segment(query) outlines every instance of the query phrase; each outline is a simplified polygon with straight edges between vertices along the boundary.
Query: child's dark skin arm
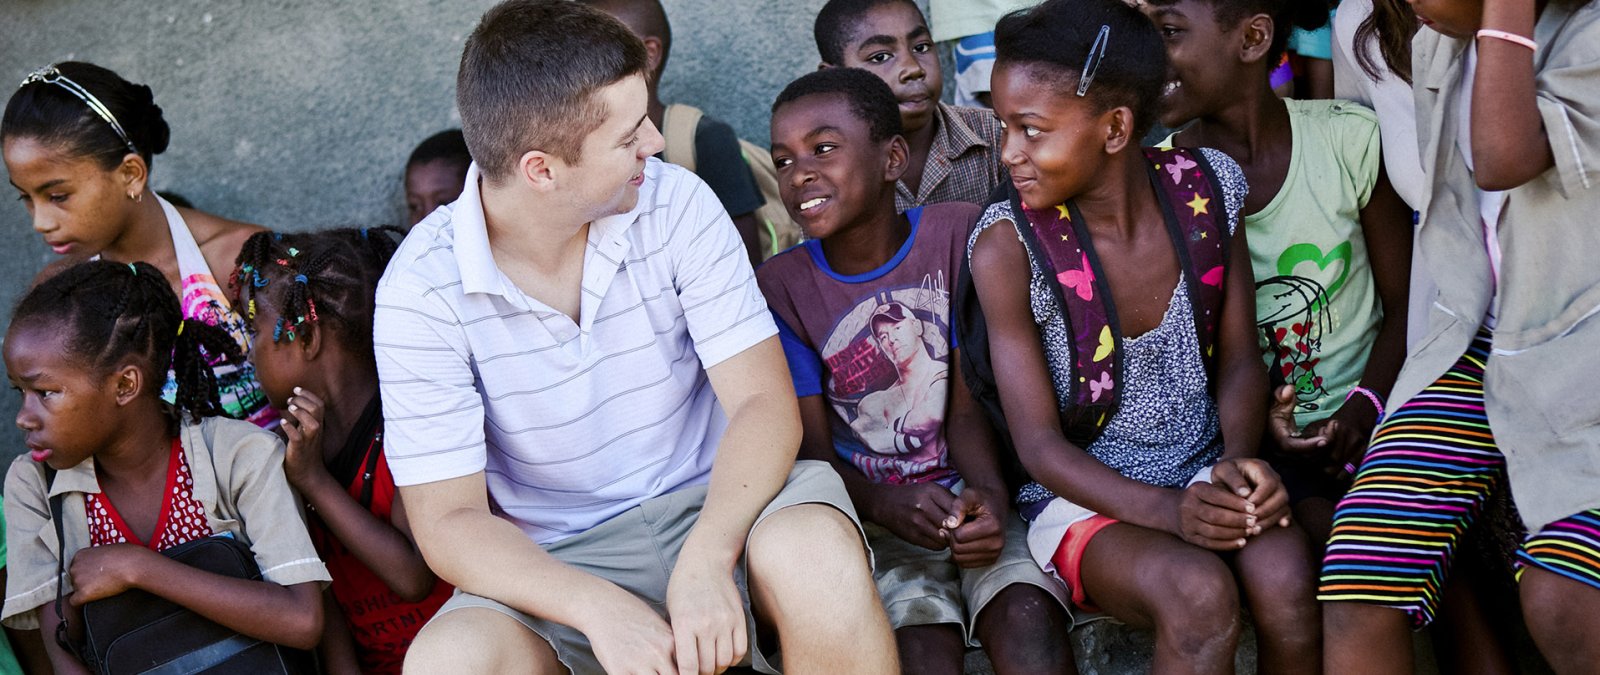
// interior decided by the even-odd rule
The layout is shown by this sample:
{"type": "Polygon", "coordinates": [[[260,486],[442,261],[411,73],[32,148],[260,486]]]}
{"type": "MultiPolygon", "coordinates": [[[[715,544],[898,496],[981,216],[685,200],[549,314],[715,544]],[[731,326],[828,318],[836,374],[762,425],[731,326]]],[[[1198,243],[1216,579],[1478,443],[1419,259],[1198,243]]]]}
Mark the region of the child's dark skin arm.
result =
{"type": "Polygon", "coordinates": [[[742,215],[730,217],[745,247],[749,259],[753,267],[760,266],[765,252],[761,249],[759,234],[762,228],[761,222],[754,211],[742,215]]]}
{"type": "Polygon", "coordinates": [[[1164,489],[1128,479],[1068,442],[1063,434],[1040,334],[1034,323],[1029,302],[1030,264],[1010,222],[999,222],[980,234],[972,255],[973,278],[988,324],[989,344],[1002,403],[1018,455],[1029,474],[1047,488],[1077,504],[1123,522],[1176,535],[1193,544],[1215,550],[1239,549],[1248,535],[1246,510],[1252,507],[1246,499],[1209,484],[1199,484],[1187,490],[1164,489]]]}
{"type": "Polygon", "coordinates": [[[30,675],[50,673],[52,668],[49,654],[43,644],[41,631],[35,630],[18,630],[6,628],[5,632],[23,672],[30,675]]]}
{"type": "Polygon", "coordinates": [[[982,567],[992,564],[998,559],[1005,542],[1005,524],[1011,516],[1008,501],[1008,492],[1001,474],[998,457],[999,440],[992,425],[966,385],[961,368],[959,350],[951,349],[950,354],[950,384],[945,427],[949,461],[963,479],[965,487],[953,509],[953,519],[944,523],[955,560],[960,567],[982,567]]]}
{"type": "Polygon", "coordinates": [[[361,675],[359,663],[353,639],[344,617],[330,589],[323,593],[324,629],[322,638],[317,647],[319,661],[324,675],[361,675]]]}
{"type": "Polygon", "coordinates": [[[285,414],[296,422],[281,425],[289,440],[283,467],[289,482],[302,496],[334,535],[393,591],[406,602],[417,602],[426,597],[436,584],[437,578],[428,567],[409,536],[409,525],[401,498],[396,493],[391,510],[392,526],[383,522],[362,506],[329,473],[323,460],[321,432],[324,404],[320,398],[298,387],[285,414]]]}
{"type": "MultiPolygon", "coordinates": [[[[1507,190],[1523,185],[1554,166],[1554,158],[1538,108],[1533,50],[1501,39],[1476,39],[1478,60],[1471,100],[1471,138],[1475,180],[1480,188],[1486,190],[1507,190]]],[[[1483,0],[1482,28],[1503,31],[1532,39],[1540,3],[1529,0],[1483,0]]]]}
{"type": "Polygon", "coordinates": [[[1213,468],[1212,479],[1217,484],[1251,502],[1246,508],[1248,533],[1253,536],[1272,524],[1288,525],[1289,502],[1287,493],[1275,472],[1263,460],[1257,459],[1264,420],[1268,386],[1256,335],[1255,287],[1244,228],[1240,226],[1231,237],[1223,314],[1218,329],[1215,393],[1224,447],[1222,456],[1213,468]]]}
{"type": "MultiPolygon", "coordinates": [[[[1360,214],[1364,241],[1383,315],[1359,384],[1372,391],[1386,402],[1405,357],[1409,301],[1412,243],[1411,210],[1397,194],[1380,164],[1379,175],[1368,203],[1360,214]]],[[[1309,425],[1297,434],[1293,428],[1293,394],[1280,388],[1272,412],[1271,428],[1280,448],[1290,452],[1324,452],[1328,457],[1331,469],[1342,470],[1344,463],[1356,461],[1364,452],[1377,420],[1377,410],[1369,399],[1359,394],[1353,395],[1329,418],[1309,425]]]]}
{"type": "Polygon", "coordinates": [[[29,671],[47,673],[52,672],[58,675],[89,675],[87,668],[73,655],[64,650],[56,643],[54,638],[58,626],[61,622],[52,600],[41,607],[41,635],[51,636],[43,641],[50,667],[42,671],[29,671]]]}
{"type": "Polygon", "coordinates": [[[190,567],[143,547],[130,544],[115,544],[82,549],[74,556],[68,568],[75,589],[69,598],[74,607],[136,588],[166,599],[247,636],[300,649],[313,649],[321,638],[323,629],[322,592],[319,583],[309,582],[285,587],[271,582],[232,578],[190,567]]]}
{"type": "MultiPolygon", "coordinates": [[[[47,673],[50,669],[49,657],[42,644],[42,634],[37,630],[20,630],[7,627],[4,631],[5,637],[11,645],[15,656],[24,673],[47,673]]],[[[0,588],[4,588],[7,577],[6,568],[0,566],[0,588]]]]}
{"type": "Polygon", "coordinates": [[[941,533],[942,522],[952,513],[956,498],[949,490],[933,482],[902,485],[892,485],[875,483],[866,478],[859,469],[845,461],[834,451],[826,401],[821,394],[799,398],[799,405],[803,432],[799,458],[828,461],[840,476],[852,501],[858,508],[863,519],[880,525],[908,542],[933,550],[945,549],[947,544],[941,533]]]}

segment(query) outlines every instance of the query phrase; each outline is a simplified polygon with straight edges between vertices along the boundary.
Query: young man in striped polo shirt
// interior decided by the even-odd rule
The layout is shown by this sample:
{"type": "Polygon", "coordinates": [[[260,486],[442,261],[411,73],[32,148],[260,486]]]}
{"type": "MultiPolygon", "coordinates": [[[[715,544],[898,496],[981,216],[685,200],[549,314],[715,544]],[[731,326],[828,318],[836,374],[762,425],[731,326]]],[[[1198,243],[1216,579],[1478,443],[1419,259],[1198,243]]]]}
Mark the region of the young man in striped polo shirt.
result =
{"type": "Polygon", "coordinates": [[[896,672],[893,640],[875,593],[858,523],[838,476],[820,462],[794,462],[801,428],[781,349],[736,231],[712,192],[689,172],[651,159],[663,142],[647,117],[645,49],[627,28],[595,9],[562,0],[509,0],[486,13],[465,47],[456,92],[473,164],[460,200],[419,222],[402,245],[379,287],[375,332],[389,459],[419,547],[435,572],[461,590],[420,634],[408,655],[407,672],[667,673],[719,672],[738,662],[775,674],[756,626],[776,629],[789,668],[804,672],[896,672]]]}

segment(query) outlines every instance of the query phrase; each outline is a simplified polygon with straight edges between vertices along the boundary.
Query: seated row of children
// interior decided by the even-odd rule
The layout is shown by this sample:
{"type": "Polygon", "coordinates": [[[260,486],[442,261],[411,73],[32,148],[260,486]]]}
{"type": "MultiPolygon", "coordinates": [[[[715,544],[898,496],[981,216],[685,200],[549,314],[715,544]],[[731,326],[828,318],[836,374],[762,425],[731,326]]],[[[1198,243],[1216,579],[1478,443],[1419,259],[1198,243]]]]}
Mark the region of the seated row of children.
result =
{"type": "MultiPolygon", "coordinates": [[[[1600,495],[1592,417],[1564,403],[1593,371],[1595,274],[1569,258],[1596,243],[1577,215],[1597,206],[1582,50],[1600,32],[1600,10],[1578,1],[1521,13],[1504,0],[1434,2],[1417,57],[1438,86],[1418,104],[1433,193],[1422,206],[1425,261],[1441,285],[1426,335],[1406,354],[1412,213],[1386,180],[1375,115],[1351,102],[1280,100],[1269,83],[1292,25],[1315,28],[1328,14],[1278,0],[1049,0],[997,24],[992,113],[940,104],[939,69],[921,12],[908,0],[831,0],[816,19],[822,69],[792,82],[772,105],[771,152],[783,204],[809,240],[750,270],[747,239],[705,185],[663,162],[655,86],[669,37],[650,48],[651,13],[546,0],[511,0],[488,12],[468,43],[458,96],[473,160],[461,198],[428,213],[397,249],[390,229],[278,234],[166,203],[148,190],[150,159],[168,139],[150,90],[83,63],[41,72],[13,96],[0,129],[7,167],[46,242],[64,257],[16,308],[3,348],[31,452],[7,476],[7,625],[56,633],[58,591],[75,607],[137,587],[257,639],[318,651],[326,672],[530,668],[535,672],[718,672],[732,665],[801,672],[960,672],[965,650],[982,645],[999,673],[1076,672],[1068,631],[1103,614],[1154,633],[1156,671],[1230,672],[1248,607],[1262,672],[1410,670],[1410,632],[1441,614],[1457,545],[1487,499],[1512,489],[1531,535],[1517,553],[1523,610],[1536,644],[1558,672],[1580,672],[1600,659],[1600,495]],[[152,552],[225,531],[251,543],[261,582],[197,573],[152,552]],[[1138,144],[1156,120],[1179,131],[1158,149],[1138,144]],[[1534,35],[1549,50],[1531,63],[1521,43],[1491,34],[1534,35]],[[540,128],[583,112],[587,128],[540,128]],[[56,543],[51,520],[66,520],[70,542],[56,543]],[[219,415],[280,429],[279,439],[219,415]],[[52,572],[68,550],[64,587],[52,572]]],[[[70,639],[45,645],[59,673],[76,670],[70,639]]]]}

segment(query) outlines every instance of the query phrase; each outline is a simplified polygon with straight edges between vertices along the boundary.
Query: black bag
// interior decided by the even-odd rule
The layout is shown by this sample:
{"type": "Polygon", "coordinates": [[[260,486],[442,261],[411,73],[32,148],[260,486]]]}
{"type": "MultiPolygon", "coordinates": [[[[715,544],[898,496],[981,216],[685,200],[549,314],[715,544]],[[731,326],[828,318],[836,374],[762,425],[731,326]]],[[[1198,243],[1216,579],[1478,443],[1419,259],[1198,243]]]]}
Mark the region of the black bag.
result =
{"type": "MultiPolygon", "coordinates": [[[[91,672],[106,675],[142,673],[152,675],[185,675],[203,673],[250,673],[292,675],[315,675],[315,661],[310,653],[242,635],[188,609],[144,591],[133,590],[88,603],[82,607],[84,642],[74,646],[69,636],[63,593],[64,553],[58,554],[58,581],[55,608],[60,619],[55,636],[57,644],[80,659],[91,672]]],[[[160,554],[192,567],[228,577],[257,580],[262,577],[249,547],[233,537],[211,536],[166,549],[160,554]]],[[[64,494],[49,499],[59,549],[64,548],[61,502],[64,494]]]]}

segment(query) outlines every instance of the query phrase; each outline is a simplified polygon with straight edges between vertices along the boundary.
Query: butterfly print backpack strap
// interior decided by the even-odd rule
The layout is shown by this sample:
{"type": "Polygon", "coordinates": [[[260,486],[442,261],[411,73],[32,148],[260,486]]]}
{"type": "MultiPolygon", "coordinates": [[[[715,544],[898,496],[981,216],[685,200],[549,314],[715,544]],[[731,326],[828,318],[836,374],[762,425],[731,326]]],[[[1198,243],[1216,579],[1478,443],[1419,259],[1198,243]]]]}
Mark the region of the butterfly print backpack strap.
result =
{"type": "Polygon", "coordinates": [[[1215,347],[1224,301],[1230,236],[1226,226],[1226,209],[1224,196],[1211,166],[1201,154],[1193,150],[1180,148],[1167,150],[1148,148],[1145,153],[1148,160],[1152,183],[1158,186],[1157,195],[1169,232],[1176,246],[1191,301],[1199,347],[1208,376],[1215,372],[1215,347]]]}
{"type": "Polygon", "coordinates": [[[1071,202],[1041,210],[1030,209],[1022,203],[1019,195],[1013,195],[1013,212],[1025,215],[1050,275],[1054,276],[1067,330],[1071,336],[1074,376],[1070,378],[1070,393],[1061,413],[1064,435],[1073,443],[1086,446],[1095,439],[1115,411],[1118,401],[1118,385],[1122,368],[1122,340],[1111,295],[1103,275],[1098,272],[1100,265],[1078,211],[1071,202]]]}

